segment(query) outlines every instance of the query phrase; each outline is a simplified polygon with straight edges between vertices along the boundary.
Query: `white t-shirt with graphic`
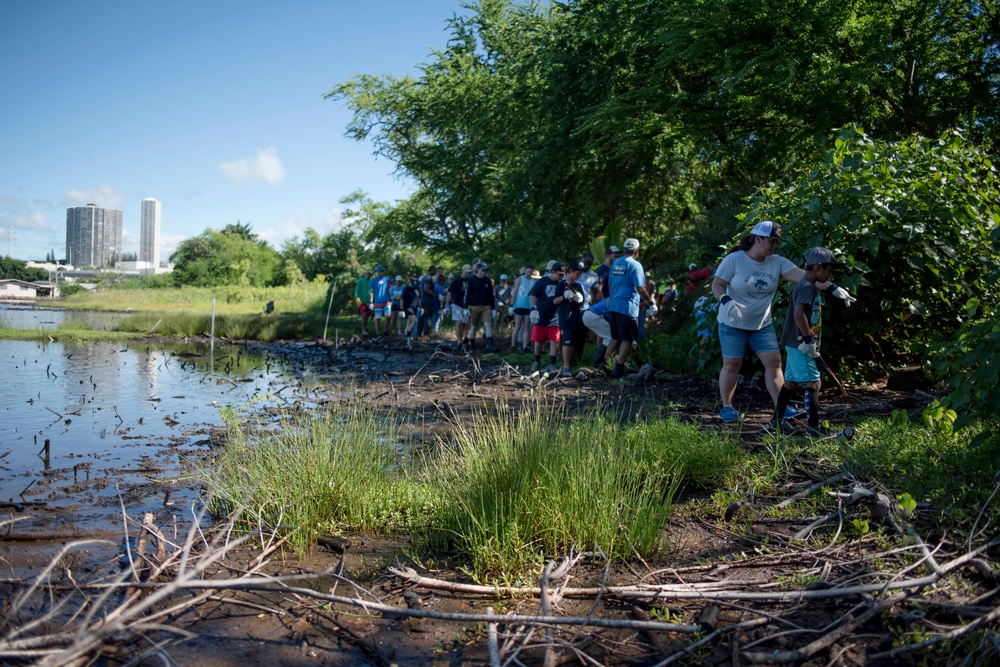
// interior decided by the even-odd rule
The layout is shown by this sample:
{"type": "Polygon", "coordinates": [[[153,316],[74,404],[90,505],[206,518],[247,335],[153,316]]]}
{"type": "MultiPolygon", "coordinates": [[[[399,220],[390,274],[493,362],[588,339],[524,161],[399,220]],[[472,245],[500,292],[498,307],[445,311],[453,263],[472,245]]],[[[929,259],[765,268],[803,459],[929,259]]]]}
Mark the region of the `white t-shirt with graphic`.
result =
{"type": "Polygon", "coordinates": [[[717,319],[720,323],[740,329],[755,331],[771,325],[771,305],[781,279],[781,275],[797,267],[794,263],[786,258],[776,255],[771,255],[761,262],[753,260],[745,251],[737,251],[726,256],[716,270],[715,275],[728,283],[727,294],[745,307],[742,321],[734,324],[725,315],[725,309],[720,307],[717,319]]]}

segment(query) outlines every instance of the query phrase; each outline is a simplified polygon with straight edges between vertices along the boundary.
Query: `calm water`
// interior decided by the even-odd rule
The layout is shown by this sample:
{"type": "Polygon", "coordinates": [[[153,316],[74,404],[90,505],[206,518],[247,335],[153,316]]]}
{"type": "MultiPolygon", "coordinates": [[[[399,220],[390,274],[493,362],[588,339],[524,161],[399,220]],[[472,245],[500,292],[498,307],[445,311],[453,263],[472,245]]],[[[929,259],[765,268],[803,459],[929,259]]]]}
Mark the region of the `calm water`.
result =
{"type": "MultiPolygon", "coordinates": [[[[80,519],[99,517],[98,522],[120,518],[119,493],[130,514],[155,510],[162,515],[169,506],[188,513],[193,491],[168,496],[172,479],[186,476],[206,462],[210,444],[208,431],[223,424],[219,410],[224,407],[261,406],[289,400],[310,401],[322,379],[299,367],[292,373],[278,362],[244,354],[235,346],[210,354],[205,344],[152,345],[144,343],[46,343],[0,340],[0,499],[43,501],[48,509],[67,507],[79,508],[80,519]],[[150,479],[162,483],[163,493],[152,497],[137,490],[149,486],[150,479]],[[50,442],[48,461],[42,450],[46,439],[50,442]]],[[[39,527],[37,511],[31,523],[39,527]]]]}
{"type": "Polygon", "coordinates": [[[41,307],[25,304],[0,303],[0,326],[8,328],[23,329],[43,329],[47,330],[58,328],[64,321],[68,324],[79,324],[88,329],[111,331],[128,314],[113,312],[69,310],[64,309],[41,307]]]}

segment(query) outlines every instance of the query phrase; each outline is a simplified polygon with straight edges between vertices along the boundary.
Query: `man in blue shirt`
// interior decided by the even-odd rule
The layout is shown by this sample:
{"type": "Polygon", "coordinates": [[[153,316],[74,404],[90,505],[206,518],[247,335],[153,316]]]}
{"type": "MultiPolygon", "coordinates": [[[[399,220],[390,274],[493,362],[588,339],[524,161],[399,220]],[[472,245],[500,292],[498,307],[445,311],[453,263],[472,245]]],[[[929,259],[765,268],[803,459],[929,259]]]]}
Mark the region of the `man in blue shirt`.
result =
{"type": "Polygon", "coordinates": [[[376,268],[376,277],[370,282],[370,301],[373,305],[375,320],[375,336],[381,335],[381,323],[383,318],[385,318],[385,333],[389,335],[389,321],[391,314],[390,297],[389,292],[391,284],[390,278],[386,275],[384,266],[378,265],[376,268]]]}
{"type": "Polygon", "coordinates": [[[633,343],[639,338],[638,319],[640,310],[650,306],[650,298],[646,285],[643,266],[638,262],[639,242],[634,238],[628,238],[624,244],[624,255],[611,265],[609,279],[610,291],[608,303],[611,314],[611,342],[608,348],[617,346],[618,350],[613,377],[618,380],[624,377],[624,366],[633,343]]]}

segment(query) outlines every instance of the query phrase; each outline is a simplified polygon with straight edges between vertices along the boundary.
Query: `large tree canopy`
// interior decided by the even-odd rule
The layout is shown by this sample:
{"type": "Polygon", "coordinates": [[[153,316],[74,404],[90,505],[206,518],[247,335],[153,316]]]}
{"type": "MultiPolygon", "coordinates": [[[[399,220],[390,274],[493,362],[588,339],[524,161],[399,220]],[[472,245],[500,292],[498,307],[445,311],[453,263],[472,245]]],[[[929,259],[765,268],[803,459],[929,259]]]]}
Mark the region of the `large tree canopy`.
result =
{"type": "Polygon", "coordinates": [[[834,129],[857,122],[876,139],[894,141],[918,133],[934,139],[957,127],[990,153],[1000,147],[996,116],[1000,103],[1000,18],[995,4],[968,0],[940,3],[906,0],[888,4],[865,0],[700,0],[575,0],[565,3],[519,4],[503,0],[481,0],[450,21],[451,40],[411,77],[361,75],[331,88],[326,97],[344,101],[354,114],[347,135],[372,141],[377,154],[389,159],[418,186],[395,220],[398,232],[418,245],[444,252],[521,258],[578,252],[613,219],[623,218],[626,233],[648,241],[670,240],[708,225],[715,236],[733,231],[738,204],[758,186],[820,159],[834,129]]]}
{"type": "Polygon", "coordinates": [[[249,226],[238,224],[226,226],[222,231],[207,230],[200,235],[183,241],[169,259],[176,264],[172,274],[177,285],[185,285],[209,287],[220,286],[262,287],[283,283],[284,277],[278,270],[280,259],[278,253],[265,242],[252,233],[249,226]]]}

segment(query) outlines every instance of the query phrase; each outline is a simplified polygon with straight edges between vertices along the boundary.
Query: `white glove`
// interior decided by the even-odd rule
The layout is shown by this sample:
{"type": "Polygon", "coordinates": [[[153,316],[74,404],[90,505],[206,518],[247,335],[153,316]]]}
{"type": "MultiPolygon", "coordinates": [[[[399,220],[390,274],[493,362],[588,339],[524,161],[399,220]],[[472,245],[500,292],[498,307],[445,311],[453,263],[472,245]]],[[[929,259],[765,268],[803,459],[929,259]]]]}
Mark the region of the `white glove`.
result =
{"type": "Polygon", "coordinates": [[[566,289],[562,295],[564,300],[569,301],[573,299],[574,291],[570,289],[566,289]]]}
{"type": "Polygon", "coordinates": [[[807,356],[814,359],[820,356],[820,354],[814,338],[809,343],[801,342],[797,347],[798,350],[807,356]]]}
{"type": "Polygon", "coordinates": [[[658,311],[658,306],[654,303],[650,303],[649,307],[645,311],[646,316],[651,318],[655,316],[658,311]]]}
{"type": "Polygon", "coordinates": [[[572,295],[570,300],[578,304],[582,304],[584,301],[584,296],[581,292],[572,291],[572,295]]]}
{"type": "Polygon", "coordinates": [[[743,311],[746,307],[746,306],[737,302],[730,297],[721,306],[723,314],[734,324],[742,321],[743,317],[743,311]]]}
{"type": "Polygon", "coordinates": [[[539,315],[537,309],[532,309],[529,318],[531,324],[534,325],[539,322],[539,315]]]}
{"type": "Polygon", "coordinates": [[[837,286],[830,294],[834,297],[840,299],[844,301],[846,307],[850,307],[851,304],[857,300],[857,299],[850,294],[847,290],[841,287],[837,286]]]}

